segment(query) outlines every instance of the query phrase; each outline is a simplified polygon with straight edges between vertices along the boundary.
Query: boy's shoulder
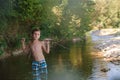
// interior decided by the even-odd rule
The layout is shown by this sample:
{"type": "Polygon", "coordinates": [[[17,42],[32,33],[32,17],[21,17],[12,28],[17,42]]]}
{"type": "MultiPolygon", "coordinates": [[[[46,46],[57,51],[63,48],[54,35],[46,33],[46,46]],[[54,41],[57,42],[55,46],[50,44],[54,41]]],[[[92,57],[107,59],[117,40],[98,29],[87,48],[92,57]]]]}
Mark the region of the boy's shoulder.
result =
{"type": "Polygon", "coordinates": [[[29,41],[28,43],[29,45],[32,44],[32,41],[29,41]]]}
{"type": "Polygon", "coordinates": [[[42,43],[40,44],[44,44],[44,41],[42,40],[38,42],[42,43]]]}

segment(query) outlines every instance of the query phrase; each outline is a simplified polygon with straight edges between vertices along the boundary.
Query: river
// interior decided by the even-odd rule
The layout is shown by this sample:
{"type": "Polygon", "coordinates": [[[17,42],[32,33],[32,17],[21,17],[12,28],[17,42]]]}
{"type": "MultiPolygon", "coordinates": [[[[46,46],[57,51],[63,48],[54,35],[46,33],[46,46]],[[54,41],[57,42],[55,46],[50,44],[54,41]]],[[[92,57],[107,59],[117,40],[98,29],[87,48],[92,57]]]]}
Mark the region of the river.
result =
{"type": "MultiPolygon", "coordinates": [[[[63,47],[58,45],[56,46],[51,48],[51,50],[50,54],[45,54],[46,61],[48,66],[48,80],[114,80],[120,80],[119,76],[117,76],[117,75],[118,74],[120,74],[119,71],[119,67],[117,68],[113,67],[116,66],[107,62],[103,61],[103,59],[96,58],[91,55],[92,51],[93,53],[92,49],[93,45],[91,43],[73,42],[67,42],[61,45],[65,46],[63,47]],[[110,68],[110,71],[106,72],[102,72],[101,69],[103,68],[110,68]],[[113,75],[112,76],[113,70],[115,74],[117,72],[117,74],[113,75]],[[119,78],[117,79],[116,76],[119,78]],[[111,67],[112,65],[112,69],[111,67]]],[[[0,80],[32,80],[32,79],[31,60],[29,59],[24,55],[21,55],[17,56],[12,56],[6,59],[0,60],[0,80]]]]}

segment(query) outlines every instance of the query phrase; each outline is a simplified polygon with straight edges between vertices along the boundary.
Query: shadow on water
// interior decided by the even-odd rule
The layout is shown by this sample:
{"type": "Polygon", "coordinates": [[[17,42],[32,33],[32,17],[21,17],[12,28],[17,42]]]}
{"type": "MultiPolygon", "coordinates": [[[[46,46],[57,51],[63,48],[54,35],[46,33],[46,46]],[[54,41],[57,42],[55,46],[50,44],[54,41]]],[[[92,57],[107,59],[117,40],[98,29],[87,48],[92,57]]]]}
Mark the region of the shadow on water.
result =
{"type": "Polygon", "coordinates": [[[1,60],[0,62],[0,80],[31,80],[31,64],[30,63],[25,56],[13,56],[8,58],[4,60],[1,60]],[[30,77],[27,77],[28,76],[30,77]]]}
{"type": "MultiPolygon", "coordinates": [[[[59,46],[57,46],[51,49],[51,51],[49,55],[45,55],[47,64],[48,64],[48,80],[87,80],[87,78],[91,75],[92,71],[92,59],[90,54],[91,50],[90,48],[91,46],[82,42],[78,42],[74,43],[72,42],[68,42],[64,44],[62,44],[68,48],[69,49],[65,49],[59,46]]],[[[4,60],[0,60],[0,80],[32,80],[32,74],[31,65],[31,61],[28,61],[27,57],[23,55],[19,55],[21,56],[15,56],[8,58],[4,60]]]]}

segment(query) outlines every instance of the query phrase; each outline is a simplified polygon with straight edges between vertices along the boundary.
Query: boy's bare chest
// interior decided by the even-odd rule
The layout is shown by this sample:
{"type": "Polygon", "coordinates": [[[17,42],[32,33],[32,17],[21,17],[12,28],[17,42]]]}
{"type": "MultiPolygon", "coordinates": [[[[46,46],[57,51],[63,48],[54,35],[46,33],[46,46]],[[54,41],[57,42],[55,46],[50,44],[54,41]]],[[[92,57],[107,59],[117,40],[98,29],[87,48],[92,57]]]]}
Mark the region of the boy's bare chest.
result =
{"type": "Polygon", "coordinates": [[[31,45],[31,49],[41,49],[42,45],[39,41],[38,43],[32,43],[31,45]]]}

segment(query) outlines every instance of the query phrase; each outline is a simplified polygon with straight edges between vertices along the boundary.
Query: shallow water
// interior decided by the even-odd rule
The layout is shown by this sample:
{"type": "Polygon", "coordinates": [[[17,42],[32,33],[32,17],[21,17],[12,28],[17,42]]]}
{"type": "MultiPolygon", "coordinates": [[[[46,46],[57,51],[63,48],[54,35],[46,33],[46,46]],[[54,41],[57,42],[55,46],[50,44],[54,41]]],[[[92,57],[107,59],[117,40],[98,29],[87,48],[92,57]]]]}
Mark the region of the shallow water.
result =
{"type": "Polygon", "coordinates": [[[66,45],[68,49],[65,49],[58,47],[51,52],[53,54],[48,56],[50,57],[47,57],[48,66],[49,72],[49,80],[86,80],[91,73],[92,71],[92,59],[90,53],[89,55],[90,51],[90,47],[89,45],[85,46],[87,45],[80,43],[71,43],[67,44],[64,44],[65,47],[66,45]]]}
{"type": "MultiPolygon", "coordinates": [[[[79,42],[74,43],[72,42],[68,42],[63,44],[66,48],[60,46],[52,47],[51,50],[50,54],[47,55],[45,54],[47,65],[48,63],[48,80],[115,80],[117,79],[113,79],[117,76],[115,71],[117,71],[119,74],[119,67],[113,67],[113,63],[112,65],[101,60],[97,59],[93,59],[90,53],[92,52],[91,46],[92,47],[94,47],[90,44],[87,44],[79,42]],[[107,73],[101,72],[100,69],[108,67],[111,69],[107,73]],[[113,71],[115,75],[112,75],[113,71]]],[[[24,55],[19,55],[21,56],[13,56],[3,60],[0,60],[0,80],[32,80],[32,79],[31,60],[27,60],[29,59],[24,55]]],[[[117,77],[119,78],[119,76],[117,77]]]]}

